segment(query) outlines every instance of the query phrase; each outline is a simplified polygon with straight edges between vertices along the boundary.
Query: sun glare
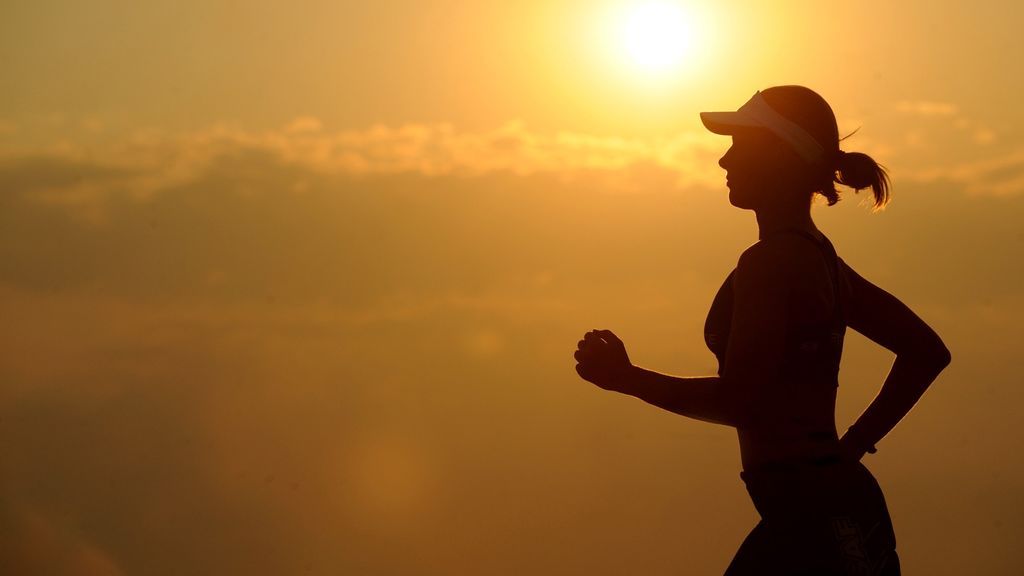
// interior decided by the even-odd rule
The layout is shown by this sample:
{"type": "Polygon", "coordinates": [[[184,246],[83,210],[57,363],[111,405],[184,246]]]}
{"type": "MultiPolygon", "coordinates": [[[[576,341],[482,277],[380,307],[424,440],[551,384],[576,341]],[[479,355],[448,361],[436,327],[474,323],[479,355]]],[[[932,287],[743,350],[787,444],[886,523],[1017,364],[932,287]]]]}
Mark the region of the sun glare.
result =
{"type": "Polygon", "coordinates": [[[692,48],[693,32],[690,20],[680,5],[671,2],[663,1],[643,3],[633,8],[627,15],[622,30],[622,43],[633,66],[646,72],[663,73],[677,69],[690,54],[692,48]]]}

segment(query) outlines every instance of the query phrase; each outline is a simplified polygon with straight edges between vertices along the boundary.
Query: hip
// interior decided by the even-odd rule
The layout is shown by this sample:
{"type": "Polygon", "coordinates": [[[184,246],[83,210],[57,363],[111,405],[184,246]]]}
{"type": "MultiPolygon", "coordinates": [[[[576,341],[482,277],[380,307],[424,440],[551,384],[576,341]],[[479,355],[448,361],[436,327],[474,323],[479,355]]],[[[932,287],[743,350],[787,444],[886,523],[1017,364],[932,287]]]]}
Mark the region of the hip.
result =
{"type": "Polygon", "coordinates": [[[741,472],[740,476],[755,507],[764,521],[774,527],[789,531],[825,531],[840,539],[847,537],[862,543],[870,543],[872,548],[895,549],[895,535],[883,493],[875,478],[861,462],[849,462],[833,456],[794,462],[765,464],[757,468],[741,472]]]}
{"type": "Polygon", "coordinates": [[[739,473],[751,498],[758,507],[759,512],[772,514],[787,511],[799,511],[807,506],[818,509],[857,504],[871,504],[884,508],[884,497],[880,487],[873,475],[861,462],[846,461],[835,455],[827,455],[822,457],[765,463],[739,473]]]}

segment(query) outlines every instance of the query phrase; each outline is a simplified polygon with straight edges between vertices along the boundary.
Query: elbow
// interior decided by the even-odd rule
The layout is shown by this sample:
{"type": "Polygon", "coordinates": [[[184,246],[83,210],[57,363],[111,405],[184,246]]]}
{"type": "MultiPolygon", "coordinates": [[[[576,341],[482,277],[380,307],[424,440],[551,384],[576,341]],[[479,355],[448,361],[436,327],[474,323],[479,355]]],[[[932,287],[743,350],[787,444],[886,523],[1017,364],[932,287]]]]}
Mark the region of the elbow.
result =
{"type": "Polygon", "coordinates": [[[924,346],[920,346],[903,354],[917,364],[927,365],[937,373],[946,368],[951,362],[951,353],[941,340],[937,339],[935,341],[924,346]]]}
{"type": "Polygon", "coordinates": [[[936,358],[939,369],[943,369],[949,365],[951,361],[951,354],[947,347],[942,344],[941,349],[936,358]]]}
{"type": "Polygon", "coordinates": [[[936,338],[935,343],[930,347],[927,355],[929,363],[933,365],[936,369],[940,371],[949,365],[951,361],[951,352],[939,338],[936,338]]]}

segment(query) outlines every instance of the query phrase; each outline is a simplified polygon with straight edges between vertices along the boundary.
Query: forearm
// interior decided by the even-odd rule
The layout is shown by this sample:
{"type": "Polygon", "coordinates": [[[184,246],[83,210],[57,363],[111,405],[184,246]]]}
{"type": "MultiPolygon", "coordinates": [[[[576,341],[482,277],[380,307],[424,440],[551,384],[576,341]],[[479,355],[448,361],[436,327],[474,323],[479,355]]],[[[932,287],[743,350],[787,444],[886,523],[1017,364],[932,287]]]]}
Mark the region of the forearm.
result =
{"type": "Polygon", "coordinates": [[[633,366],[626,378],[620,392],[634,396],[650,404],[677,414],[708,422],[733,426],[733,419],[726,407],[721,394],[719,376],[694,377],[677,377],[633,366]]]}
{"type": "Polygon", "coordinates": [[[906,415],[910,411],[933,381],[949,362],[948,352],[929,355],[897,355],[895,360],[878,394],[847,432],[847,440],[853,444],[867,449],[873,446],[890,432],[906,415]]]}

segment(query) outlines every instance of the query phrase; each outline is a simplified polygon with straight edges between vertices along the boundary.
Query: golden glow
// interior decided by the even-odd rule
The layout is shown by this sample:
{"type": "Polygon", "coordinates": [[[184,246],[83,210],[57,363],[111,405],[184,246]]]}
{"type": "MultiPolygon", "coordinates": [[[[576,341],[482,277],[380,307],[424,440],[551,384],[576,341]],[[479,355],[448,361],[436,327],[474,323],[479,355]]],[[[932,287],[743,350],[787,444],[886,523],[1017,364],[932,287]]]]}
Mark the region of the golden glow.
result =
{"type": "MultiPolygon", "coordinates": [[[[720,161],[732,140],[705,130],[699,111],[736,109],[758,89],[797,83],[821,93],[838,117],[843,150],[866,153],[890,169],[895,205],[876,215],[860,204],[873,194],[840,187],[842,201],[828,208],[819,196],[809,212],[849,266],[905,303],[939,334],[957,358],[864,463],[877,476],[898,531],[901,553],[919,574],[1024,574],[1014,543],[1024,539],[1024,459],[1008,458],[1024,440],[1024,430],[1012,424],[1024,400],[1017,349],[1024,317],[1024,267],[1015,268],[1024,244],[1024,108],[1015,105],[1024,77],[983,64],[1024,53],[1024,2],[965,3],[948,0],[861,3],[650,0],[300,2],[290,8],[279,0],[142,2],[13,2],[0,14],[5,74],[0,109],[0,435],[20,440],[0,445],[0,575],[117,576],[163,570],[184,574],[494,574],[661,573],[720,574],[758,519],[740,479],[735,432],[598,389],[574,372],[576,342],[591,328],[614,330],[637,365],[682,377],[712,375],[718,367],[701,330],[717,289],[759,235],[755,214],[732,206],[720,161]],[[603,543],[633,537],[631,554],[603,543]]],[[[850,328],[844,342],[835,424],[844,432],[874,399],[893,366],[893,352],[850,328]]]]}
{"type": "Polygon", "coordinates": [[[670,2],[648,2],[634,7],[630,10],[621,30],[622,45],[634,66],[644,71],[662,73],[677,69],[683,62],[691,56],[694,48],[692,22],[687,13],[677,4],[670,2]]]}

